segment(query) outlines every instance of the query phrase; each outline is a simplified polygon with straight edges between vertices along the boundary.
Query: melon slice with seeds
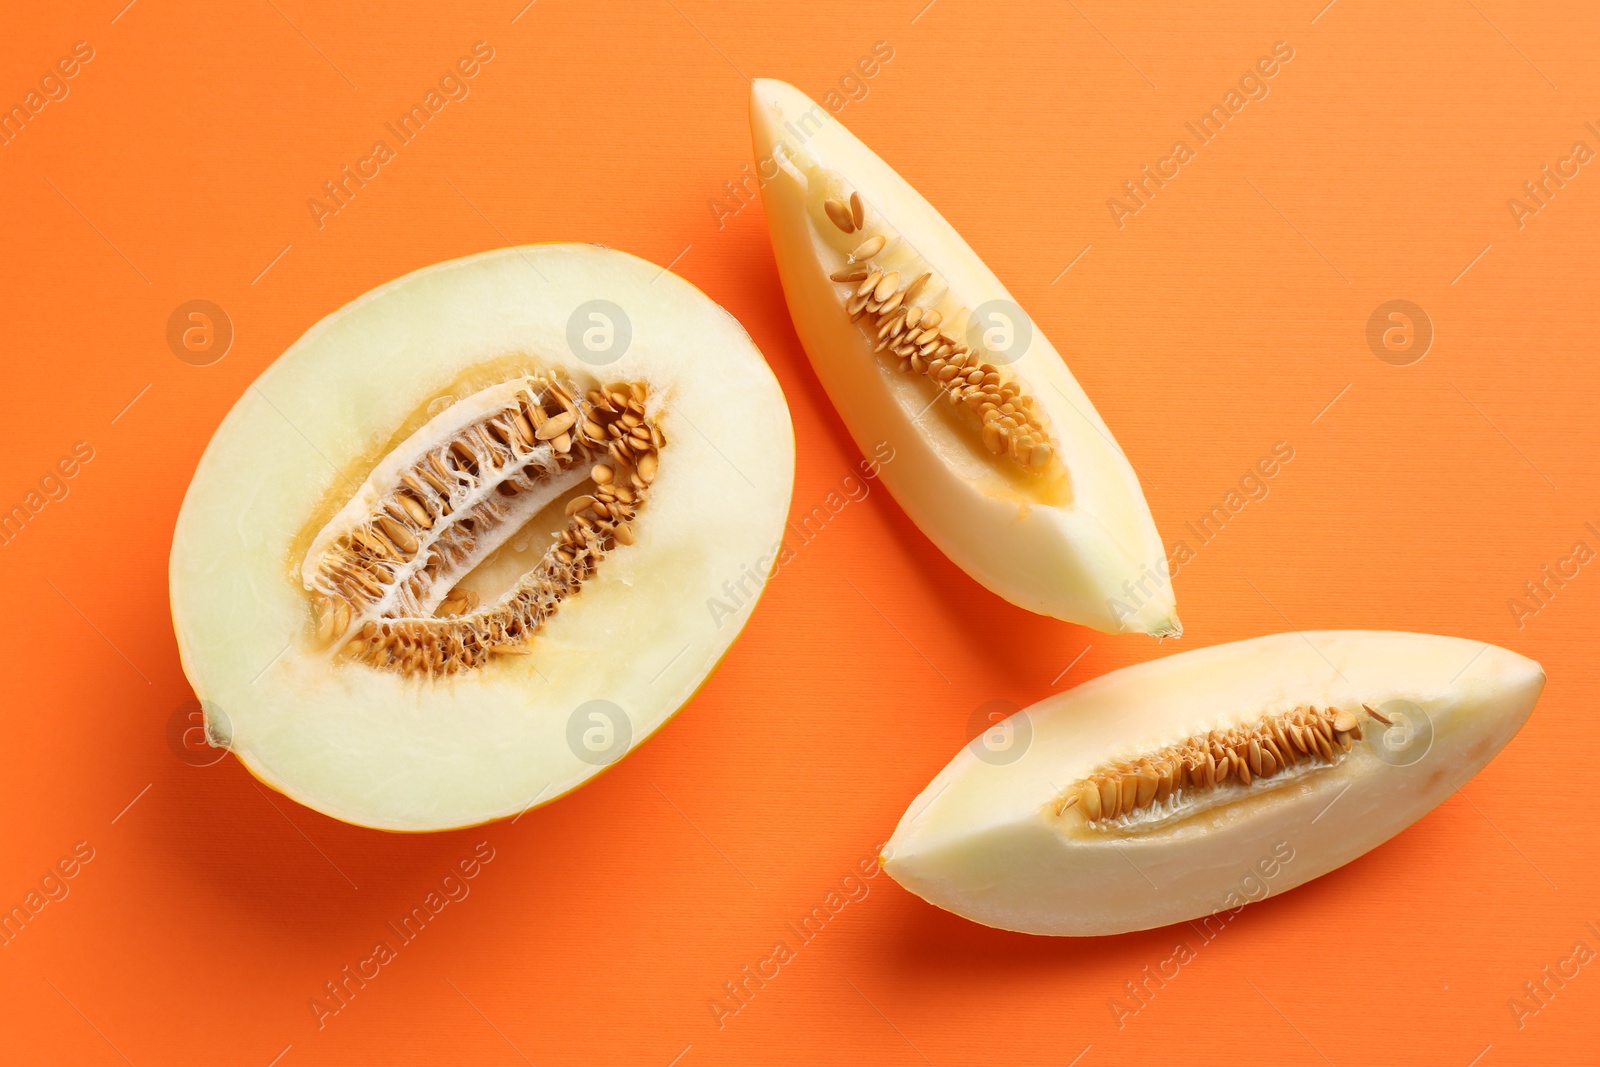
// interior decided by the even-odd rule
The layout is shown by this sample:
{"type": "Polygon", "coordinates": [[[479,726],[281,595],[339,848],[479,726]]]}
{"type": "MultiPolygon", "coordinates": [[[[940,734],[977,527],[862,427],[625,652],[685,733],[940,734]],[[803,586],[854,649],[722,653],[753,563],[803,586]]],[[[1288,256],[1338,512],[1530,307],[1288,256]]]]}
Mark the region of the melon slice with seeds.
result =
{"type": "Polygon", "coordinates": [[[588,245],[549,245],[500,250],[424,269],[367,294],[319,323],[262,374],[226,418],[200,462],[178,521],[171,560],[171,601],[182,663],[206,711],[208,733],[265,782],[307,805],[348,822],[395,830],[441,830],[513,815],[571,790],[644,740],[695,694],[749,618],[760,589],[729,603],[721,591],[730,574],[768,572],[791,497],[794,447],[786,403],[763,357],[733,318],[682,279],[626,254],[588,245]]]}
{"type": "Polygon", "coordinates": [[[1538,663],[1499,647],[1455,638],[1403,633],[1345,631],[1280,634],[1183,653],[1117,671],[1024,709],[971,741],[912,804],[882,854],[883,867],[905,887],[938,906],[987,925],[1037,934],[1084,935],[1119,933],[1229,912],[1332,871],[1396,835],[1449,797],[1506,745],[1529,717],[1545,681],[1538,663]]]}
{"type": "Polygon", "coordinates": [[[777,267],[797,333],[822,383],[859,448],[868,455],[888,441],[896,457],[881,476],[907,514],[946,555],[984,586],[1025,609],[1114,633],[1180,634],[1164,550],[1135,473],[1095,409],[1046,337],[950,224],[899,175],[804,94],[781,81],[757,80],[752,93],[752,132],[777,267]]]}

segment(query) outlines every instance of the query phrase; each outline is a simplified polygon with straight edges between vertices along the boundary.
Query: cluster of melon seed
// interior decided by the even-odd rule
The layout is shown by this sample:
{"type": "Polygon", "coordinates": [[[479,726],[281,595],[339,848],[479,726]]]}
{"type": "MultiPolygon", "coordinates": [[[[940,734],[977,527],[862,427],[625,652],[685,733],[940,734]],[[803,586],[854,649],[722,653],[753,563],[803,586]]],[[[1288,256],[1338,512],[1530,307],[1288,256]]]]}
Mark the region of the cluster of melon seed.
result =
{"type": "MultiPolygon", "coordinates": [[[[964,405],[977,421],[983,444],[993,454],[1007,456],[1025,470],[1043,470],[1052,455],[1051,437],[1040,414],[1035,411],[1035,401],[1005,369],[986,362],[966,344],[941,331],[942,313],[911,303],[931,278],[931,272],[922,273],[902,289],[900,272],[875,269],[869,261],[885,249],[888,239],[881,233],[867,237],[850,255],[850,264],[830,275],[831,281],[855,286],[845,305],[852,321],[864,318],[877,340],[876,351],[888,351],[898,359],[900,371],[927,377],[956,405],[964,405]]],[[[840,231],[849,234],[866,229],[865,208],[859,193],[852,193],[847,203],[832,198],[824,202],[824,212],[840,231]]]]}
{"type": "MultiPolygon", "coordinates": [[[[1090,823],[1107,820],[1162,804],[1179,791],[1211,789],[1231,781],[1247,786],[1257,778],[1268,778],[1295,765],[1318,762],[1331,763],[1363,737],[1358,717],[1345,709],[1302,707],[1244,726],[1197,735],[1134,760],[1122,760],[1100,769],[1069,789],[1057,809],[1058,816],[1079,804],[1090,823]]],[[[1368,715],[1387,725],[1391,721],[1370,705],[1362,705],[1368,715]]]]}
{"type": "Polygon", "coordinates": [[[667,443],[664,435],[647,413],[648,389],[636,383],[626,391],[596,389],[588,392],[577,438],[587,450],[604,446],[612,463],[595,464],[590,473],[596,492],[572,499],[564,511],[571,521],[558,536],[554,551],[563,562],[572,563],[592,545],[614,542],[629,546],[635,542],[629,522],[657,475],[659,450],[667,443]],[[628,473],[626,482],[619,480],[619,471],[628,473]]]}
{"type": "Polygon", "coordinates": [[[666,440],[646,411],[649,391],[642,385],[591,391],[582,399],[561,383],[545,381],[522,393],[517,402],[471,425],[429,451],[399,478],[399,486],[379,502],[369,518],[336,541],[320,564],[316,605],[318,637],[325,643],[344,636],[343,654],[365,663],[410,674],[450,674],[479,666],[495,655],[527,654],[526,643],[565,599],[575,593],[610,549],[635,542],[630,523],[644,503],[666,440]],[[568,521],[535,567],[498,604],[476,611],[476,595],[458,591],[439,605],[445,616],[428,615],[422,605],[437,580],[459,580],[478,536],[507,520],[512,499],[566,470],[589,463],[594,493],[577,497],[566,506],[568,521]],[[352,620],[376,613],[349,635],[352,620]]]}

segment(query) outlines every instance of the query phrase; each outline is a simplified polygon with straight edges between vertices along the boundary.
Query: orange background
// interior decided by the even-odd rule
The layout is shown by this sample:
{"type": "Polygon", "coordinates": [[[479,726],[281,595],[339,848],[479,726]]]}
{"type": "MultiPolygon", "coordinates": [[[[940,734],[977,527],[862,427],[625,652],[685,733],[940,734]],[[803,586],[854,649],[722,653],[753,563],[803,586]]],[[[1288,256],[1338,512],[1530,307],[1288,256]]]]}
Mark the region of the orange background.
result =
{"type": "Polygon", "coordinates": [[[95,856],[0,954],[0,1057],[11,1063],[575,1063],[579,1064],[1224,1062],[1497,1064],[1595,1062],[1600,965],[1592,962],[1522,1023],[1507,1002],[1585,943],[1600,951],[1592,693],[1600,576],[1585,568],[1520,625],[1508,602],[1600,528],[1594,283],[1600,164],[1590,163],[1520,229],[1506,202],[1600,125],[1599,20],[1592,5],[1459,0],[1407,4],[1226,2],[1134,15],[1121,4],[572,2],[368,5],[347,13],[299,0],[210,5],[108,0],[11,11],[0,46],[0,104],[18,101],[80,39],[96,55],[0,154],[4,507],[17,503],[81,439],[95,456],[0,554],[6,655],[0,907],[16,905],[82,840],[95,856]],[[1135,464],[1169,544],[1283,440],[1295,457],[1178,575],[1181,644],[1102,635],[1019,611],[977,587],[928,544],[881,489],[842,512],[781,571],[723,668],[681,716],[608,775],[516,823],[417,838],[335,823],[260,787],[231,759],[199,768],[176,757],[166,730],[191,694],[178,665],[166,604],[167,545],[185,486],[211,431],[254,376],[319,317],[401,272],[512,242],[593,240],[669,264],[743,321],[783,381],[799,439],[795,514],[819,504],[859,459],[812,374],[786,317],[759,202],[732,214],[725,187],[749,161],[748,76],[780,76],[821,98],[882,40],[895,53],[837,114],[946,213],[1058,345],[1135,464]],[[1113,668],[1171,651],[1297,627],[1402,628],[1506,644],[1545,663],[1551,683],[1528,728],[1480,776],[1411,831],[1336,873],[1243,912],[1210,944],[1187,926],[1098,940],[1049,940],[991,931],[933,909],[880,876],[738,1012],[718,1019],[710,1004],[875,851],[911,799],[967,738],[975,709],[997,698],[1024,704],[1113,668]],[[305,204],[480,39],[496,56],[397,159],[319,230],[305,204]],[[1283,39],[1295,58],[1121,230],[1105,205],[1283,39]],[[483,840],[495,857],[428,929],[320,1029],[309,1004],[483,840]],[[179,361],[164,340],[168,315],[191,298],[219,303],[237,332],[226,358],[202,368],[179,361]],[[1396,367],[1368,349],[1367,318],[1393,298],[1420,304],[1437,333],[1425,359],[1396,367]],[[1195,957],[1120,1025],[1112,1003],[1183,940],[1195,957]]]}

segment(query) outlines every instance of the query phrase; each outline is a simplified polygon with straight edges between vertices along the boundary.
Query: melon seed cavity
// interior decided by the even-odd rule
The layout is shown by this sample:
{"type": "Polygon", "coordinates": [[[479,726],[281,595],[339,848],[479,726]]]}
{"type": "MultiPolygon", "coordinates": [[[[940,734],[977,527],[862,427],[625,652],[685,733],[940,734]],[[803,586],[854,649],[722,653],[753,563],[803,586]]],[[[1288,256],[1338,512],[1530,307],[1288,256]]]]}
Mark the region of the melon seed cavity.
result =
{"type": "MultiPolygon", "coordinates": [[[[948,324],[939,310],[913,303],[934,276],[931,271],[922,272],[903,286],[901,272],[877,267],[871,261],[901,241],[893,233],[877,232],[862,238],[844,267],[829,276],[832,281],[849,287],[842,300],[852,322],[861,320],[876,339],[875,351],[887,352],[898,361],[899,371],[925,377],[954,405],[967,410],[969,427],[992,455],[1005,456],[1022,471],[1044,471],[1058,448],[1044,416],[1025,386],[1008,368],[986,362],[970,347],[940,328],[948,324]]],[[[826,199],[822,209],[834,226],[845,234],[867,234],[869,221],[860,193],[852,192],[847,200],[826,199]]]]}
{"type": "MultiPolygon", "coordinates": [[[[1359,717],[1346,709],[1302,707],[1260,719],[1255,724],[1207,732],[1133,759],[1119,760],[1101,767],[1065,791],[1052,805],[1058,818],[1077,808],[1093,830],[1131,833],[1146,832],[1253,793],[1271,790],[1312,772],[1336,766],[1363,736],[1359,717]]],[[[1387,726],[1391,721],[1372,706],[1361,705],[1367,716],[1387,726]]]]}
{"type": "Polygon", "coordinates": [[[497,656],[529,654],[529,643],[543,624],[593,574],[606,553],[634,543],[633,521],[645,503],[666,441],[656,422],[660,413],[645,384],[615,385],[582,392],[578,385],[542,377],[524,377],[479,391],[453,403],[380,461],[359,491],[314,539],[301,574],[311,598],[317,640],[341,655],[378,669],[431,677],[471,670],[497,656]],[[479,607],[473,594],[455,591],[455,584],[548,504],[587,480],[591,490],[566,504],[566,523],[534,567],[494,603],[479,607]]]}

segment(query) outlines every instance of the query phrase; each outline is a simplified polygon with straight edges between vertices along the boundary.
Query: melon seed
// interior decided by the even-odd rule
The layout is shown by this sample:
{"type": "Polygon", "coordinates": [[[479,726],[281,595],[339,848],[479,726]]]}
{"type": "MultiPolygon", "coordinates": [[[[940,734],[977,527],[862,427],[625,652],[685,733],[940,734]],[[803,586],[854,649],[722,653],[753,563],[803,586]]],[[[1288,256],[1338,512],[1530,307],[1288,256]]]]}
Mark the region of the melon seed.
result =
{"type": "Polygon", "coordinates": [[[830,220],[841,230],[848,234],[859,228],[858,224],[853,220],[850,208],[837,200],[829,199],[824,202],[823,208],[830,220]]]}
{"type": "Polygon", "coordinates": [[[886,244],[886,238],[880,234],[871,237],[860,244],[851,254],[851,258],[856,261],[868,260],[883,250],[886,244]]]}

